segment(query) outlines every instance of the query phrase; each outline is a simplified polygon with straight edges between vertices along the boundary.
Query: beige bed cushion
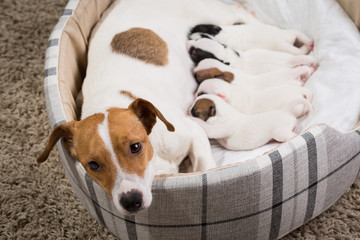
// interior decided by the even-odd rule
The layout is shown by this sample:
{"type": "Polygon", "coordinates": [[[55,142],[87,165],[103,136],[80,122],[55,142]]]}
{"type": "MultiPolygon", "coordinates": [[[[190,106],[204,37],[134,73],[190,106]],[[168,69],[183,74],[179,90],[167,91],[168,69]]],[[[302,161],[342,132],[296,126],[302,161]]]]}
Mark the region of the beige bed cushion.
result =
{"type": "Polygon", "coordinates": [[[109,0],[95,1],[87,0],[85,1],[80,1],[75,12],[73,14],[69,19],[60,40],[61,42],[61,48],[59,56],[58,76],[59,78],[59,89],[61,96],[67,121],[78,119],[80,114],[76,107],[76,98],[81,89],[82,83],[85,76],[87,63],[87,55],[89,36],[95,25],[99,20],[106,9],[114,0],[109,0]]]}
{"type": "Polygon", "coordinates": [[[360,1],[358,0],[337,0],[340,5],[342,6],[345,11],[354,22],[359,30],[360,30],[360,1]]]}

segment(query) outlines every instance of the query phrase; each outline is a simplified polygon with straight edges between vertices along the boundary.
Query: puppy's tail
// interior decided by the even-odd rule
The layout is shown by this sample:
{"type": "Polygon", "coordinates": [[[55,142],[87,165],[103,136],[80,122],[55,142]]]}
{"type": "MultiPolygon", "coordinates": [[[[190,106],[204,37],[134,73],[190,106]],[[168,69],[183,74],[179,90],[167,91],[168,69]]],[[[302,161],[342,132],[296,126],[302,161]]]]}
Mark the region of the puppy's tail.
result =
{"type": "Polygon", "coordinates": [[[301,98],[296,99],[291,102],[286,106],[285,106],[284,110],[289,113],[292,114],[294,114],[294,110],[296,106],[300,105],[300,104],[304,106],[303,114],[309,113],[313,111],[313,107],[311,103],[306,99],[301,97],[301,98]]]}

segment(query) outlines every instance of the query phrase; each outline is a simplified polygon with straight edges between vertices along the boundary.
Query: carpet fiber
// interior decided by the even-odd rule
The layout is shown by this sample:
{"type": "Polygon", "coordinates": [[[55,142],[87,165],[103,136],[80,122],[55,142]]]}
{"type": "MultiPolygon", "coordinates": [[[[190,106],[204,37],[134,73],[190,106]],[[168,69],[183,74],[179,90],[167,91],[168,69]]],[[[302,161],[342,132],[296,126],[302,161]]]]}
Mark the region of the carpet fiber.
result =
{"type": "MultiPolygon", "coordinates": [[[[47,163],[38,166],[35,159],[45,145],[50,131],[45,106],[43,86],[44,59],[47,42],[51,30],[56,23],[66,4],[67,0],[21,0],[17,1],[9,0],[0,0],[0,83],[1,103],[0,128],[1,133],[0,188],[0,239],[116,239],[113,235],[93,219],[82,206],[75,195],[65,175],[56,150],[53,151],[47,163]]],[[[358,179],[341,199],[331,208],[313,220],[289,234],[283,239],[306,238],[324,238],[351,239],[360,238],[360,179],[358,179]]]]}

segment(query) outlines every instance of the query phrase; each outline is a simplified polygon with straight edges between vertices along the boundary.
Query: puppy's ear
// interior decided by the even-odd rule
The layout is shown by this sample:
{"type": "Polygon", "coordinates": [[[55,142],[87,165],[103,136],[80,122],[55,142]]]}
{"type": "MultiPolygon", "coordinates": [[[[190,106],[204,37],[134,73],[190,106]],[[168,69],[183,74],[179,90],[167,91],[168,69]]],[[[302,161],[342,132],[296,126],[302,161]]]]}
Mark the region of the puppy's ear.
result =
{"type": "Polygon", "coordinates": [[[195,73],[195,79],[196,79],[198,83],[200,83],[207,79],[214,78],[221,79],[229,83],[231,83],[234,79],[234,74],[230,72],[224,72],[220,70],[217,68],[211,68],[207,69],[201,70],[195,73]]]}
{"type": "Polygon", "coordinates": [[[76,154],[73,147],[73,137],[72,130],[74,126],[75,122],[76,121],[72,121],[61,125],[57,127],[51,132],[48,143],[44,150],[43,151],[37,159],[37,162],[40,163],[46,161],[52,149],[60,138],[63,138],[65,146],[75,158],[76,154]]]}
{"type": "Polygon", "coordinates": [[[165,124],[168,130],[172,132],[176,130],[175,129],[174,126],[165,119],[165,118],[157,108],[151,103],[150,102],[140,98],[138,98],[135,100],[129,105],[128,109],[132,110],[137,116],[143,124],[147,132],[147,134],[150,134],[152,129],[156,122],[156,116],[165,124]]]}

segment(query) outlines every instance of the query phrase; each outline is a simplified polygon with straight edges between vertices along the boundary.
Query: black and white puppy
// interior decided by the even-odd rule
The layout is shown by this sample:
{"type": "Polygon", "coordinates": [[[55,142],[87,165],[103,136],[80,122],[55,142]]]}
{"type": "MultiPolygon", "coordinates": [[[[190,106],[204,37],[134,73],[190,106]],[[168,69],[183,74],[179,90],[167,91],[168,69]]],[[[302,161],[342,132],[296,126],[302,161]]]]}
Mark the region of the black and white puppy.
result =
{"type": "Polygon", "coordinates": [[[306,55],[294,55],[287,53],[264,49],[254,49],[239,53],[231,48],[212,39],[206,38],[199,38],[201,39],[187,41],[187,48],[191,58],[196,65],[201,61],[207,58],[210,58],[218,60],[223,63],[232,67],[243,70],[246,74],[260,74],[286,68],[292,68],[300,66],[315,66],[315,60],[312,56],[306,55]]]}
{"type": "Polygon", "coordinates": [[[308,54],[313,49],[314,45],[313,40],[304,34],[296,30],[290,29],[281,29],[274,26],[259,22],[253,23],[242,24],[223,26],[219,26],[211,24],[201,24],[194,27],[190,32],[189,39],[196,40],[204,37],[213,39],[232,48],[237,51],[245,51],[251,49],[259,48],[284,52],[296,55],[308,54]]]}

